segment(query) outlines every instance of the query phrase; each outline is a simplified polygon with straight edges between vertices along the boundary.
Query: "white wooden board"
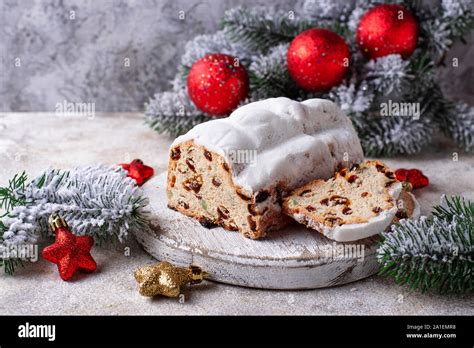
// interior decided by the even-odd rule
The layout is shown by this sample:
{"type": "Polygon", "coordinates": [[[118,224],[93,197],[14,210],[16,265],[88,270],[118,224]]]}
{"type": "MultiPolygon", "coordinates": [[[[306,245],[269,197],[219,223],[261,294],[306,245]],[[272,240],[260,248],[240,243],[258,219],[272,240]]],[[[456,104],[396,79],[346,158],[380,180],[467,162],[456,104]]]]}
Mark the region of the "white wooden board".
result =
{"type": "Polygon", "coordinates": [[[369,276],[377,272],[378,267],[375,255],[377,236],[350,243],[337,243],[326,238],[317,232],[295,223],[278,232],[274,232],[262,240],[249,240],[238,232],[227,231],[219,227],[211,229],[204,228],[196,221],[168,208],[166,200],[166,174],[162,174],[146,183],[143,188],[150,200],[151,218],[151,230],[141,230],[135,235],[146,251],[159,260],[166,260],[174,264],[186,266],[193,264],[199,265],[210,274],[210,279],[220,282],[249,287],[272,289],[307,289],[334,286],[358,280],[369,276]],[[334,253],[342,250],[346,251],[341,254],[334,253]]]}

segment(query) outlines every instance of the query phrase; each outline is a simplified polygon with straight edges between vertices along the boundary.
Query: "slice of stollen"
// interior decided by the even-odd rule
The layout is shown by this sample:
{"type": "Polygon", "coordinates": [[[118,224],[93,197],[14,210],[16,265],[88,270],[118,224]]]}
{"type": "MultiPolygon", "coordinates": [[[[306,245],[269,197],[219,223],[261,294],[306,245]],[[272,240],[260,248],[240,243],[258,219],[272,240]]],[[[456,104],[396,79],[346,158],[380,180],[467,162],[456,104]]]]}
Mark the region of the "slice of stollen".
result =
{"type": "Polygon", "coordinates": [[[381,161],[366,161],[359,165],[356,165],[349,170],[345,168],[338,172],[333,178],[326,180],[315,180],[293,191],[283,200],[283,211],[297,221],[324,234],[328,238],[338,241],[352,241],[366,238],[381,233],[394,221],[413,215],[419,208],[413,195],[407,192],[403,192],[402,183],[397,180],[393,172],[381,161]]]}
{"type": "Polygon", "coordinates": [[[403,189],[401,193],[397,202],[398,210],[392,222],[394,224],[398,222],[399,220],[407,218],[412,219],[416,219],[420,217],[421,213],[420,205],[413,194],[403,189]]]}

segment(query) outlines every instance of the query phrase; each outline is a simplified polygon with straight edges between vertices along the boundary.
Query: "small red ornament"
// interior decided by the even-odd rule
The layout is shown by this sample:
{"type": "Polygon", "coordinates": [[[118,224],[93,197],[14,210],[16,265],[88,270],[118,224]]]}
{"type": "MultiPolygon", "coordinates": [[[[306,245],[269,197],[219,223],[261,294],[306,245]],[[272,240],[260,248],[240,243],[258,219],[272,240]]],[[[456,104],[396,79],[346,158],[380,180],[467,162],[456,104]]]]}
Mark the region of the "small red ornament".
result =
{"type": "Polygon", "coordinates": [[[412,14],[403,6],[397,5],[382,4],[374,7],[365,13],[359,22],[356,33],[356,41],[362,53],[370,59],[381,57],[392,54],[399,54],[404,58],[410,57],[416,48],[418,36],[418,25],[416,20],[412,14]]]}
{"type": "Polygon", "coordinates": [[[349,66],[350,52],[346,43],[338,34],[326,29],[309,29],[296,36],[292,41],[289,47],[287,55],[287,60],[288,70],[293,80],[302,88],[308,91],[326,91],[335,86],[339,85],[348,71],[349,66]]]}
{"type": "Polygon", "coordinates": [[[69,280],[74,274],[78,270],[86,272],[91,272],[97,269],[96,261],[92,258],[90,251],[94,243],[92,236],[77,236],[71,233],[65,221],[57,214],[53,214],[49,221],[51,228],[55,234],[55,243],[45,248],[42,253],[43,258],[57,265],[60,277],[65,281],[69,280]]]}
{"type": "Polygon", "coordinates": [[[429,179],[420,170],[416,169],[404,169],[402,168],[395,171],[395,175],[398,181],[407,181],[411,184],[413,189],[416,189],[425,187],[429,185],[429,179]]]}
{"type": "Polygon", "coordinates": [[[247,97],[249,86],[249,81],[247,73],[245,69],[236,58],[229,55],[221,54],[209,54],[194,63],[189,72],[187,83],[189,96],[195,105],[202,111],[211,115],[218,116],[227,115],[237,107],[239,103],[247,97]]]}
{"type": "Polygon", "coordinates": [[[140,159],[135,159],[129,164],[120,164],[120,166],[128,172],[127,176],[132,178],[136,180],[138,186],[141,186],[145,182],[151,177],[153,176],[154,172],[153,168],[145,165],[140,159]]]}

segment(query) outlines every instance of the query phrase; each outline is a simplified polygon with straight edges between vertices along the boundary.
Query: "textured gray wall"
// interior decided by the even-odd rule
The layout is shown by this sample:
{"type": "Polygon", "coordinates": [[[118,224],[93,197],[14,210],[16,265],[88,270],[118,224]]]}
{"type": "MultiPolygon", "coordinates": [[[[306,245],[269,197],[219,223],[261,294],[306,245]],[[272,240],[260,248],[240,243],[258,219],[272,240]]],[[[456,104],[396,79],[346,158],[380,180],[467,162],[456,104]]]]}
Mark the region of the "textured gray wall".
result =
{"type": "Polygon", "coordinates": [[[142,110],[144,102],[157,91],[168,88],[168,82],[174,74],[186,41],[198,34],[215,31],[220,18],[226,9],[241,4],[265,4],[264,0],[256,1],[234,0],[83,0],[0,0],[1,21],[0,28],[2,60],[0,95],[0,111],[45,111],[54,110],[56,103],[66,100],[74,102],[95,102],[97,111],[129,111],[142,110]],[[185,11],[185,21],[178,19],[179,10],[185,11]],[[70,11],[75,11],[75,19],[70,19],[70,11]],[[128,57],[131,66],[125,67],[124,63],[128,57]],[[18,57],[22,66],[15,66],[18,57]]]}
{"type": "MultiPolygon", "coordinates": [[[[250,6],[268,3],[282,3],[292,10],[295,1],[235,0],[33,0],[0,0],[0,46],[2,62],[0,92],[0,111],[54,111],[56,103],[66,100],[73,102],[95,102],[96,111],[131,111],[142,110],[144,102],[157,91],[168,88],[168,81],[173,77],[186,41],[198,34],[215,31],[224,10],[241,4],[250,6]],[[184,10],[187,18],[183,21],[178,19],[179,10],[184,10]],[[127,58],[131,61],[129,68],[123,64],[127,58]],[[71,11],[75,11],[75,19],[70,19],[71,11]]],[[[452,95],[464,97],[474,94],[472,79],[474,62],[469,62],[474,55],[472,45],[458,45],[452,54],[460,56],[460,67],[445,73],[452,95]]]]}

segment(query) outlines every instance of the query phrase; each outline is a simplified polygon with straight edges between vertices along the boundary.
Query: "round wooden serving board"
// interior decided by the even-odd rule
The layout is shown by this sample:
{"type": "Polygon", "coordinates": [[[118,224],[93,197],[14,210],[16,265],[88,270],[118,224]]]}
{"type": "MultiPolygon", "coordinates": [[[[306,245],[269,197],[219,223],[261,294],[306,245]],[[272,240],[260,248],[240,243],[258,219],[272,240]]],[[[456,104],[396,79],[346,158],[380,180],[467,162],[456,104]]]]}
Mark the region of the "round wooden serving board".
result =
{"type": "Polygon", "coordinates": [[[219,282],[248,287],[271,289],[308,289],[334,286],[351,282],[370,276],[377,272],[378,266],[375,255],[377,236],[358,241],[346,243],[337,243],[310,229],[295,223],[280,231],[270,233],[264,240],[249,240],[238,232],[227,231],[219,227],[211,229],[204,228],[198,222],[167,207],[166,191],[166,174],[162,174],[146,183],[143,188],[150,201],[151,215],[151,229],[137,232],[136,237],[145,250],[159,260],[165,260],[178,265],[187,266],[191,264],[199,265],[210,274],[210,279],[219,282]],[[341,250],[346,250],[345,254],[341,255],[341,250]]]}

